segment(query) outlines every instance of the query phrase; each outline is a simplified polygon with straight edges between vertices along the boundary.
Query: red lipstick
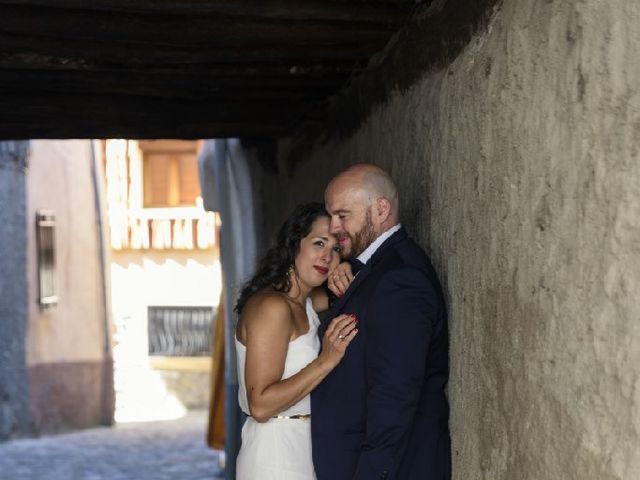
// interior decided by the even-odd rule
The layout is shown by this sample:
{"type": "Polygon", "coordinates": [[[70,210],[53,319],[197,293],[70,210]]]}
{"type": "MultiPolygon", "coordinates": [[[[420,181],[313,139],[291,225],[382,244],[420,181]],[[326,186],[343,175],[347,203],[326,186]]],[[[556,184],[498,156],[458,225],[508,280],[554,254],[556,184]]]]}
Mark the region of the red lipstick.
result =
{"type": "Polygon", "coordinates": [[[327,267],[315,266],[314,267],[319,273],[323,275],[327,275],[329,270],[327,267]]]}

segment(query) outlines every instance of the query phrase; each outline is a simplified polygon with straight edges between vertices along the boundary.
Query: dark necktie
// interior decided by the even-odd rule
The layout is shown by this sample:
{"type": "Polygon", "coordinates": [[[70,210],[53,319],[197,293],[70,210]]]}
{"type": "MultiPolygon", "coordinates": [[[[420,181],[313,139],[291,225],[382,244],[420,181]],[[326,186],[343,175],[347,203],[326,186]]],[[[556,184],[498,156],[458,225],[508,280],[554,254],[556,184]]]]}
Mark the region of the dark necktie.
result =
{"type": "Polygon", "coordinates": [[[355,258],[351,258],[347,261],[351,264],[352,273],[354,276],[361,270],[364,265],[364,263],[360,261],[360,260],[354,257],[355,258]]]}

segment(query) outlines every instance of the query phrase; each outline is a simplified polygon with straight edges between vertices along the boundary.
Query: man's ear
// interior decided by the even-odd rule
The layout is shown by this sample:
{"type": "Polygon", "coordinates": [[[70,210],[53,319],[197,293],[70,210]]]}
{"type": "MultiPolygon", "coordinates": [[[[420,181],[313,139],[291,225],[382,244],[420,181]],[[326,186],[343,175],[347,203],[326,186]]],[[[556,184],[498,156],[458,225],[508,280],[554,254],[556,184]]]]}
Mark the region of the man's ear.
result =
{"type": "Polygon", "coordinates": [[[377,217],[380,224],[384,223],[389,217],[391,213],[391,204],[388,199],[384,197],[381,197],[376,200],[375,207],[375,212],[377,217]]]}

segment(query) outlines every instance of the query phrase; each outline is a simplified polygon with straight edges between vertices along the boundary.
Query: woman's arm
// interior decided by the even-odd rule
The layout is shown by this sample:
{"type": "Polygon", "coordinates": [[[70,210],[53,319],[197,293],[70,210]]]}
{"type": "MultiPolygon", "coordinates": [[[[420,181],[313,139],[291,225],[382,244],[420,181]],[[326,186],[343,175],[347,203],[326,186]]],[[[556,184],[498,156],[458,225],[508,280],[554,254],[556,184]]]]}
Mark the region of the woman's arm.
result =
{"type": "Polygon", "coordinates": [[[242,315],[242,320],[246,336],[246,354],[245,377],[250,413],[257,421],[262,422],[283,411],[303,398],[340,362],[347,346],[357,333],[354,318],[347,315],[340,315],[331,322],[323,339],[323,351],[317,358],[299,372],[287,379],[281,381],[289,342],[293,333],[292,313],[288,302],[278,295],[262,295],[246,305],[242,315]],[[337,335],[345,335],[344,339],[339,339],[337,335]]]}

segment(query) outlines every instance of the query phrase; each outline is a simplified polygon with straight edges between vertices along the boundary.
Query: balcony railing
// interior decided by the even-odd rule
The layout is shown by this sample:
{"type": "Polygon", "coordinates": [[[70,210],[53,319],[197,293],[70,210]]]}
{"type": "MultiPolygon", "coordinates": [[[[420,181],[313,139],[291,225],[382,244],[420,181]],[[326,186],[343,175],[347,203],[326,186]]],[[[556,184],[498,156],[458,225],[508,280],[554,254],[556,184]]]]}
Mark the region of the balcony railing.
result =
{"type": "Polygon", "coordinates": [[[139,250],[154,249],[158,250],[173,249],[180,250],[209,249],[214,247],[216,243],[217,217],[213,212],[208,212],[200,207],[175,207],[173,208],[152,208],[133,210],[112,208],[109,212],[111,243],[112,248],[116,250],[129,249],[139,250]]]}

